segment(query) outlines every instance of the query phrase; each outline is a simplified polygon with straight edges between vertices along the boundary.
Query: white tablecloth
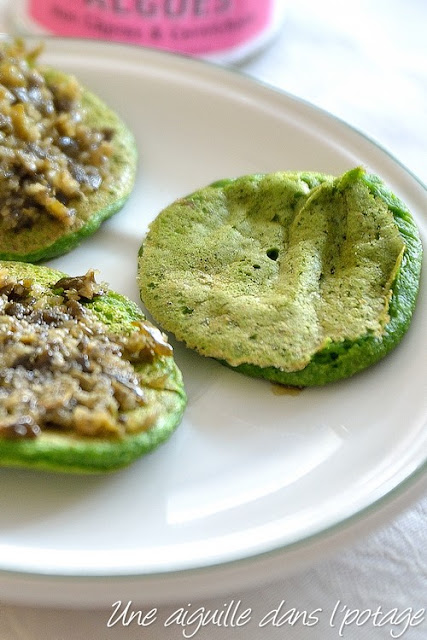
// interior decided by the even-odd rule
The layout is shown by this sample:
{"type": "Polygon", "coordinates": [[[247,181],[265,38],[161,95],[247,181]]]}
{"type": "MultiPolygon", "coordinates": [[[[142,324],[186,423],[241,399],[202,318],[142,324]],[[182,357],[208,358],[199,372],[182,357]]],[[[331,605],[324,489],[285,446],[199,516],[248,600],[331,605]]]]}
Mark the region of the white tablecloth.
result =
{"type": "MultiPolygon", "coordinates": [[[[294,640],[380,640],[402,637],[408,640],[425,640],[427,636],[427,500],[424,496],[385,527],[312,567],[288,578],[217,598],[188,603],[188,599],[157,608],[156,619],[148,627],[120,616],[112,618],[113,608],[103,611],[61,611],[0,604],[0,640],[35,640],[120,639],[173,640],[191,636],[211,640],[248,640],[290,638],[294,640]],[[175,612],[181,607],[188,608],[192,609],[252,611],[241,619],[242,626],[230,626],[230,617],[219,626],[211,623],[197,630],[197,625],[182,626],[173,622],[175,612]],[[301,614],[296,622],[292,612],[292,608],[301,614]]],[[[254,77],[306,99],[342,118],[380,143],[422,180],[427,183],[427,4],[424,0],[361,0],[347,4],[339,0],[296,0],[290,3],[281,33],[268,48],[240,68],[254,77]]],[[[2,0],[0,10],[7,4],[2,0]]]]}

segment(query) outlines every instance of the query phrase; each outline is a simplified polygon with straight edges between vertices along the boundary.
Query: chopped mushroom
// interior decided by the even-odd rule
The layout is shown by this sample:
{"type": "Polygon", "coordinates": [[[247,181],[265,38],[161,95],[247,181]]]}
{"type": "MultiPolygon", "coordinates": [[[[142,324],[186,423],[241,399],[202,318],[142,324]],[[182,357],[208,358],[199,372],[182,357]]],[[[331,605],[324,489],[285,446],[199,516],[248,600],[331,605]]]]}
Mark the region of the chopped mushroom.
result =
{"type": "Polygon", "coordinates": [[[126,433],[128,413],[144,406],[146,394],[135,367],[138,363],[152,362],[154,358],[171,355],[172,349],[161,333],[146,321],[135,322],[128,335],[117,335],[101,322],[87,302],[97,296],[105,295],[105,289],[96,283],[93,269],[83,276],[62,278],[48,289],[35,284],[29,279],[18,279],[8,273],[7,269],[0,269],[0,438],[35,438],[44,430],[66,430],[82,436],[103,437],[120,437],[126,433]]]}
{"type": "Polygon", "coordinates": [[[5,229],[17,231],[34,226],[41,217],[47,216],[65,227],[73,226],[76,215],[75,205],[87,195],[99,189],[109,176],[112,130],[92,128],[84,124],[84,110],[81,103],[82,91],[76,79],[68,75],[60,81],[50,82],[33,65],[40,51],[28,52],[18,40],[13,44],[0,44],[0,221],[5,229]]]}

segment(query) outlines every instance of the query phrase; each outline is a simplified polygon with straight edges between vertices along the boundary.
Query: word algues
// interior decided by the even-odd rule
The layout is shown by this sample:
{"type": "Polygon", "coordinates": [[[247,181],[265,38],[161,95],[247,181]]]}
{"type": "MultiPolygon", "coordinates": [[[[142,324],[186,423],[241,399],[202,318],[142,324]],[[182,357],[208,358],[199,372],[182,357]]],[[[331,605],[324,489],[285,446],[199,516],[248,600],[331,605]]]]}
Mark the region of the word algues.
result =
{"type": "Polygon", "coordinates": [[[145,18],[182,18],[213,17],[217,15],[223,14],[233,8],[233,4],[234,0],[85,0],[85,5],[90,8],[99,9],[117,15],[124,16],[133,14],[145,18]]]}

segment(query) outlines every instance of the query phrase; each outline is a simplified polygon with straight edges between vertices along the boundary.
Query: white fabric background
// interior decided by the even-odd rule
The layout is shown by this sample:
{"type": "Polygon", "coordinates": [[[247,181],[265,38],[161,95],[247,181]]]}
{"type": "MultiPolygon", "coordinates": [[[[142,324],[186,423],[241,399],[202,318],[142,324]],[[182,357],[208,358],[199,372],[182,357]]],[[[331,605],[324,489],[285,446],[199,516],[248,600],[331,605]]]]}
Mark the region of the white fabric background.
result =
{"type": "MultiPolygon", "coordinates": [[[[302,97],[342,118],[380,143],[422,180],[427,183],[427,3],[423,0],[361,0],[351,3],[340,0],[290,0],[286,20],[280,34],[264,52],[239,67],[245,72],[272,85],[302,97]]],[[[251,622],[240,628],[228,628],[209,625],[193,636],[205,640],[278,640],[284,638],[295,640],[383,640],[400,636],[408,640],[425,640],[427,636],[427,496],[383,528],[307,570],[272,584],[263,584],[244,592],[224,594],[222,598],[191,602],[192,608],[223,609],[225,604],[241,601],[241,610],[252,608],[251,622]],[[370,620],[361,626],[349,625],[340,631],[342,612],[335,619],[335,626],[331,625],[330,616],[339,600],[339,608],[376,610],[380,605],[384,613],[396,608],[402,613],[409,607],[413,612],[424,609],[424,622],[403,632],[405,625],[377,627],[370,620]],[[292,608],[309,613],[318,610],[319,623],[311,626],[284,624],[279,627],[258,627],[258,622],[285,599],[281,614],[292,608]]],[[[126,626],[120,622],[107,628],[112,611],[62,611],[0,605],[0,640],[123,640],[178,640],[193,632],[195,627],[164,626],[163,622],[178,608],[187,606],[188,600],[157,608],[157,622],[148,627],[139,626],[136,621],[126,626]]],[[[6,5],[5,0],[0,0],[0,12],[6,5]]],[[[5,23],[4,14],[0,14],[0,26],[5,23]]]]}

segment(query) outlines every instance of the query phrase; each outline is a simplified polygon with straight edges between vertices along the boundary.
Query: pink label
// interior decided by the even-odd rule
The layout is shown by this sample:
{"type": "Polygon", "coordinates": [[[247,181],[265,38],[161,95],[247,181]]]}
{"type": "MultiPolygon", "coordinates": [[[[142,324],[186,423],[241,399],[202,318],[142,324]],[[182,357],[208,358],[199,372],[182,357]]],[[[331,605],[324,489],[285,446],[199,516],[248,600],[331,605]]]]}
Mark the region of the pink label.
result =
{"type": "Polygon", "coordinates": [[[29,4],[30,15],[39,24],[55,34],[65,36],[76,36],[133,43],[195,55],[199,55],[224,51],[247,42],[261,33],[269,23],[272,9],[272,0],[72,0],[31,0],[29,4]]]}

